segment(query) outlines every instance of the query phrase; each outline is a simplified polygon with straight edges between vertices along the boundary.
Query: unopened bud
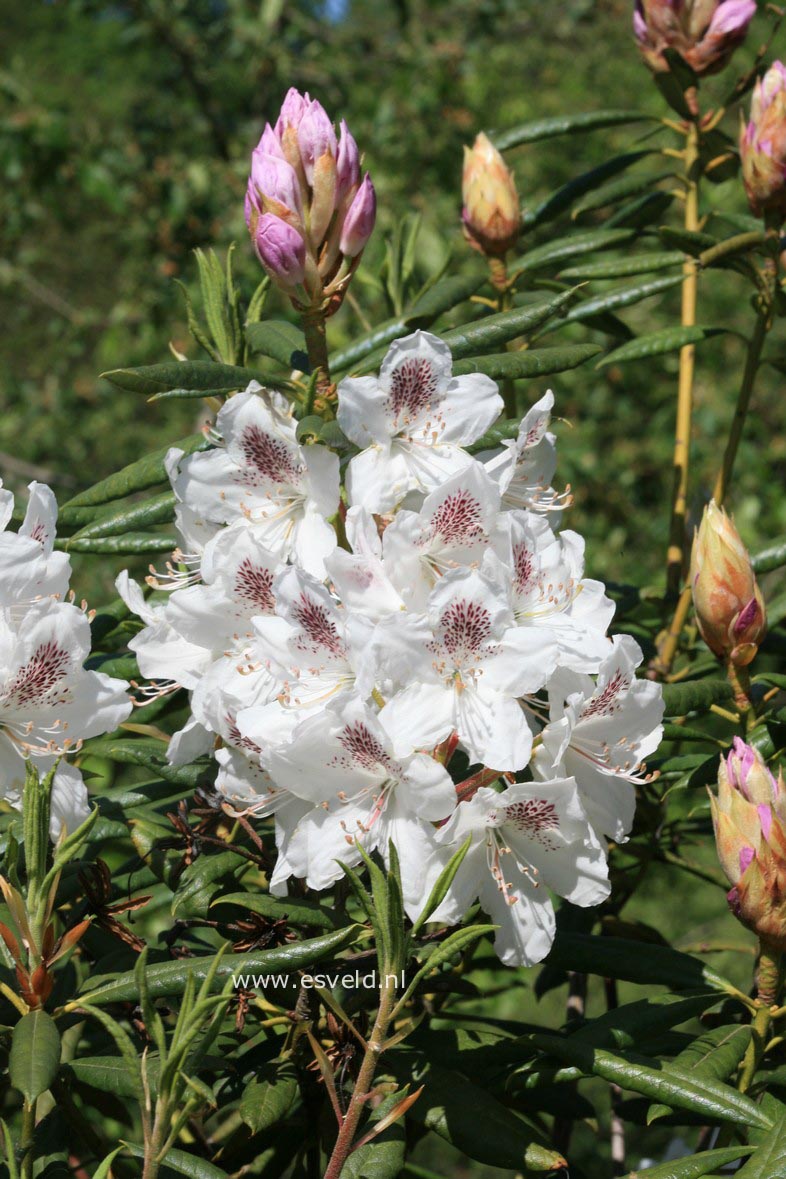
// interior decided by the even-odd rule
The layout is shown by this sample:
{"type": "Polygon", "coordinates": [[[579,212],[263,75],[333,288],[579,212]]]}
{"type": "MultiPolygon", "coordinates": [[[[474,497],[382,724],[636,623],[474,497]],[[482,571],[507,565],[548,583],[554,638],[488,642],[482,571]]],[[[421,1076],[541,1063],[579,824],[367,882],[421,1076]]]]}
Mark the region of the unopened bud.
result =
{"type": "Polygon", "coordinates": [[[750,121],[742,125],[740,143],[743,178],[750,207],[757,216],[775,210],[782,218],[786,216],[786,66],[777,60],[762,78],[757,81],[751,104],[750,121]]]}
{"type": "Polygon", "coordinates": [[[472,149],[465,147],[462,186],[463,209],[462,216],[465,235],[472,245],[486,254],[501,256],[516,243],[521,223],[519,202],[515,181],[501,154],[483,132],[477,136],[472,149]]]}
{"type": "Polygon", "coordinates": [[[260,261],[272,279],[286,290],[290,290],[303,283],[305,275],[306,257],[305,245],[302,235],[293,227],[272,214],[264,214],[257,218],[253,238],[256,251],[260,261]]]}
{"type": "Polygon", "coordinates": [[[349,258],[354,258],[361,254],[373,230],[376,217],[376,195],[370,176],[366,174],[348,210],[344,221],[340,243],[340,252],[349,258]]]}
{"type": "Polygon", "coordinates": [[[734,525],[723,509],[711,501],[705,510],[701,524],[694,537],[691,563],[690,580],[698,627],[704,640],[717,657],[740,667],[751,663],[766,632],[766,615],[764,602],[753,571],[749,555],[734,525]]]}
{"type": "Polygon", "coordinates": [[[737,738],[732,751],[720,764],[717,795],[709,794],[719,860],[732,887],[727,897],[731,909],[737,918],[775,948],[786,949],[786,794],[782,777],[774,778],[757,751],[737,738]]]}
{"type": "Polygon", "coordinates": [[[635,0],[633,20],[634,33],[644,60],[655,73],[664,73],[671,69],[664,51],[674,49],[699,76],[711,75],[721,70],[728,62],[736,48],[744,41],[750,22],[756,11],[756,0],[635,0]]]}

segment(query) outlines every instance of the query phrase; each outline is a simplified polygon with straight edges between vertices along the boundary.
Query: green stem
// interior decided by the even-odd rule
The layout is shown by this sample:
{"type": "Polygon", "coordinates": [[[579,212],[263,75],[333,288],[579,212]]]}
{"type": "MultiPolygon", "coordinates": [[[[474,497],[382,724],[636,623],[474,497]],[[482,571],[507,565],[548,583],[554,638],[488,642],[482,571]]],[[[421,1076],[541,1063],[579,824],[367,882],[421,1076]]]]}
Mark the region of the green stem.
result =
{"type": "Polygon", "coordinates": [[[346,1160],[350,1153],[360,1119],[366,1104],[366,1098],[371,1090],[378,1062],[384,1047],[395,1002],[395,986],[389,985],[387,973],[381,992],[379,1009],[350,1101],[323,1179],[339,1179],[346,1160]]]}
{"type": "Polygon", "coordinates": [[[752,1025],[753,1031],[751,1042],[744,1058],[738,1086],[740,1092],[746,1093],[752,1084],[763,1055],[772,1021],[774,1008],[777,1003],[781,986],[781,955],[762,942],[760,948],[760,955],[757,973],[757,1008],[752,1025]]]}
{"type": "Polygon", "coordinates": [[[325,315],[320,311],[303,313],[303,326],[307,352],[312,373],[316,375],[316,381],[312,388],[311,405],[306,406],[307,413],[313,409],[313,393],[323,397],[329,396],[332,392],[327,345],[325,315]]]}
{"type": "Polygon", "coordinates": [[[20,1173],[21,1179],[32,1179],[33,1175],[34,1155],[34,1139],[36,1119],[36,1100],[30,1102],[25,1101],[23,1107],[20,1149],[21,1155],[21,1169],[20,1173]]]}

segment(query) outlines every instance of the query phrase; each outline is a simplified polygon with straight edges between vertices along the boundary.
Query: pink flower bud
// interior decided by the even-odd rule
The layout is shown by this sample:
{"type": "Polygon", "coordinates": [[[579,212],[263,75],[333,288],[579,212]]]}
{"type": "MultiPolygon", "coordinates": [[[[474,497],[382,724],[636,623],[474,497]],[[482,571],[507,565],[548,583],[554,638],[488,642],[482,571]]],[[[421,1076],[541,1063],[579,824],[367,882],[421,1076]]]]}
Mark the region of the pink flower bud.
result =
{"type": "Polygon", "coordinates": [[[293,86],[287,93],[282,104],[274,130],[276,135],[280,138],[285,130],[289,127],[297,129],[311,100],[308,94],[303,95],[293,86]]]}
{"type": "Polygon", "coordinates": [[[373,230],[376,217],[376,196],[374,187],[369,175],[366,174],[348,210],[343,225],[340,242],[340,251],[345,257],[354,258],[361,254],[373,230]]]}
{"type": "Polygon", "coordinates": [[[337,189],[336,198],[340,202],[348,192],[360,183],[360,158],[356,142],[348,129],[346,122],[342,119],[340,125],[341,134],[338,145],[337,166],[337,189]]]}
{"type": "Polygon", "coordinates": [[[254,243],[257,254],[263,266],[273,281],[288,293],[296,286],[302,284],[305,276],[306,256],[305,244],[302,235],[293,227],[272,214],[266,213],[258,218],[254,233],[254,243]]]}
{"type": "Polygon", "coordinates": [[[765,606],[751,564],[749,555],[736,529],[724,510],[712,501],[707,507],[694,539],[691,562],[690,579],[698,626],[704,640],[716,656],[738,666],[746,666],[753,659],[767,630],[765,606]]]}
{"type": "Polygon", "coordinates": [[[668,72],[670,67],[663,52],[668,49],[676,50],[699,76],[714,74],[726,65],[734,51],[744,40],[751,20],[756,12],[756,0],[636,0],[633,17],[634,34],[645,61],[654,72],[668,72]]]}
{"type": "Polygon", "coordinates": [[[762,78],[757,81],[751,104],[751,117],[748,124],[742,127],[740,143],[743,177],[751,210],[759,216],[771,210],[786,218],[786,66],[777,60],[762,78]]]}
{"type": "Polygon", "coordinates": [[[257,148],[252,154],[250,189],[253,201],[256,192],[256,204],[260,211],[268,211],[287,220],[293,219],[302,220],[303,210],[300,186],[295,171],[283,157],[264,152],[257,148]]]}
{"type": "Polygon", "coordinates": [[[337,140],[333,126],[322,105],[316,100],[310,100],[297,128],[299,149],[306,178],[309,184],[313,183],[315,163],[325,154],[331,155],[335,160],[337,153],[337,140]]]}

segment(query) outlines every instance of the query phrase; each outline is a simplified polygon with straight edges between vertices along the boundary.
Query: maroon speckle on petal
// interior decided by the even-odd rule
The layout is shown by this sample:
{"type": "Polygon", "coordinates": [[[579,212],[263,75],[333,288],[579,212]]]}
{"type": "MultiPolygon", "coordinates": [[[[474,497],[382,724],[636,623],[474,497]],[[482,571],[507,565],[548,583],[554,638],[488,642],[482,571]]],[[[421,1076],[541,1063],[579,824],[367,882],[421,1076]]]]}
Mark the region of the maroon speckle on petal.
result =
{"type": "Polygon", "coordinates": [[[431,362],[424,358],[409,358],[401,362],[392,374],[389,401],[390,408],[396,419],[403,412],[414,416],[429,406],[437,390],[437,375],[431,362]]]}
{"type": "Polygon", "coordinates": [[[432,536],[446,544],[470,543],[481,538],[483,534],[481,508],[479,501],[466,489],[460,489],[443,500],[432,516],[431,527],[432,536]]]}
{"type": "Polygon", "coordinates": [[[617,698],[621,691],[629,687],[630,679],[618,668],[603,689],[589,700],[582,710],[581,715],[582,720],[597,716],[604,716],[613,714],[617,709],[617,698]]]}
{"type": "Polygon", "coordinates": [[[253,486],[263,483],[284,484],[298,484],[303,472],[301,464],[297,462],[291,449],[281,440],[267,433],[257,426],[253,425],[247,427],[242,433],[239,444],[248,467],[243,480],[253,486]]]}
{"type": "Polygon", "coordinates": [[[258,607],[261,612],[272,613],[275,605],[272,589],[273,574],[271,570],[253,564],[250,558],[245,558],[238,567],[235,579],[234,589],[238,597],[250,605],[258,607]]]}
{"type": "Polygon", "coordinates": [[[70,656],[68,651],[58,646],[54,640],[49,640],[37,649],[29,661],[19,669],[4,694],[4,703],[17,708],[45,701],[50,693],[56,688],[68,671],[70,663],[70,656]]]}
{"type": "Polygon", "coordinates": [[[300,596],[293,609],[295,617],[313,647],[326,649],[333,655],[341,657],[345,656],[345,648],[336,626],[326,607],[303,592],[300,596]]]}
{"type": "Polygon", "coordinates": [[[522,592],[529,587],[533,579],[534,565],[533,554],[525,544],[514,545],[513,555],[514,577],[514,585],[517,591],[522,592]]]}
{"type": "Polygon", "coordinates": [[[460,599],[451,603],[444,612],[440,621],[443,644],[448,653],[455,658],[476,654],[491,637],[491,617],[489,611],[481,603],[460,599]]]}
{"type": "Polygon", "coordinates": [[[505,822],[513,825],[530,838],[547,847],[552,846],[548,833],[559,829],[558,817],[554,804],[545,799],[531,799],[511,804],[505,808],[505,822]]]}
{"type": "Polygon", "coordinates": [[[380,768],[389,773],[393,773],[396,767],[380,743],[362,720],[345,726],[338,737],[339,742],[348,753],[350,762],[372,772],[380,768]]]}

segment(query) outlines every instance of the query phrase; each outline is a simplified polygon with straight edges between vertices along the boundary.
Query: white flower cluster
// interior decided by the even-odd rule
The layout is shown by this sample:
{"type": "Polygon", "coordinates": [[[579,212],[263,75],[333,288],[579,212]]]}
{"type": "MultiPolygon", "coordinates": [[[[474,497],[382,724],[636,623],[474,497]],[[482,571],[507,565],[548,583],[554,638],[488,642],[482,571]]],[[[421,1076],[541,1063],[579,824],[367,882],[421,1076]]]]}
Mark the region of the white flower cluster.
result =
{"type": "Polygon", "coordinates": [[[167,459],[186,556],[167,596],[148,599],[124,573],[118,590],[147,626],[131,641],[144,677],[190,690],[192,719],[170,744],[170,760],[185,761],[210,748],[219,764],[217,786],[238,812],[274,815],[278,855],[270,891],[284,896],[292,875],[316,889],[328,888],[343,874],[338,862],[359,863],[358,845],[387,857],[391,839],[399,853],[407,912],[415,919],[447,859],[470,837],[470,848],[434,920],[458,922],[477,898],[499,928],[496,945],[503,962],[532,964],[546,956],[554,936],[554,914],[548,890],[586,907],[609,894],[605,838],[624,839],[631,826],[642,759],[659,745],[662,704],[659,686],[634,676],[642,654],[631,637],[606,637],[614,609],[601,584],[583,577],[583,540],[573,531],[555,532],[565,502],[550,486],[556,463],[548,393],[524,418],[517,438],[475,459],[467,451],[497,420],[503,407],[495,382],[482,375],[453,377],[449,348],[434,335],[417,332],[392,344],[378,377],[346,378],[338,387],[338,424],[357,450],[346,468],[342,498],[338,456],[322,445],[300,446],[291,410],[284,398],[255,384],[228,400],[217,415],[215,448],[187,456],[173,450],[167,459]]]}
{"type": "Polygon", "coordinates": [[[83,610],[75,606],[69,593],[70,563],[68,555],[54,550],[57,510],[55,498],[49,487],[33,481],[24,520],[17,532],[8,531],[14,507],[13,494],[0,486],[0,797],[15,807],[20,807],[27,758],[44,774],[59,761],[53,781],[50,833],[55,840],[63,827],[72,832],[89,814],[87,793],[80,770],[60,758],[77,752],[84,739],[114,730],[132,712],[126,682],[83,667],[90,652],[90,624],[83,610]]]}

